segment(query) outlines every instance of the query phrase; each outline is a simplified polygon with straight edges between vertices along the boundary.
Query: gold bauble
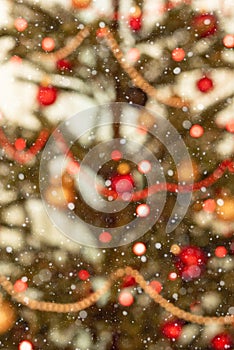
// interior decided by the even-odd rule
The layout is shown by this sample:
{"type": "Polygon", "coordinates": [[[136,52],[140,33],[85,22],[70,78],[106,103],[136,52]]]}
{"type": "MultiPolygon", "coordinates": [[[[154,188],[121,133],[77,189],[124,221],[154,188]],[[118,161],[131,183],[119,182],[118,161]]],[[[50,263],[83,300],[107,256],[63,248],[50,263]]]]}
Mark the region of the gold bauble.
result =
{"type": "Polygon", "coordinates": [[[217,216],[220,220],[227,221],[234,221],[234,197],[226,197],[219,200],[217,200],[217,204],[216,211],[217,216]]]}
{"type": "Polygon", "coordinates": [[[13,326],[16,319],[15,313],[14,309],[10,303],[6,301],[1,301],[0,299],[0,334],[2,334],[10,330],[13,326]]]}
{"type": "Polygon", "coordinates": [[[120,163],[117,168],[117,172],[122,175],[124,175],[129,174],[131,169],[130,168],[129,164],[125,163],[120,163]]]}

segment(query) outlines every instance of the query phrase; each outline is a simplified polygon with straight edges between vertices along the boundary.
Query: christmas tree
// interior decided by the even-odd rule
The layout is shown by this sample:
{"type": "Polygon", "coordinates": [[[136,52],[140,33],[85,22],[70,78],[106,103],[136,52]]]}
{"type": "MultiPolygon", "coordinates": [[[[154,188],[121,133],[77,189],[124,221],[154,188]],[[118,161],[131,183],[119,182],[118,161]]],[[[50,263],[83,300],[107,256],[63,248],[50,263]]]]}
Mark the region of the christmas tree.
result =
{"type": "Polygon", "coordinates": [[[233,11],[231,2],[187,1],[154,1],[88,0],[56,1],[2,0],[0,22],[1,57],[0,130],[1,181],[0,208],[1,218],[0,241],[0,342],[3,349],[131,350],[210,349],[216,350],[233,349],[234,280],[233,267],[234,192],[233,183],[234,164],[233,73],[234,56],[233,11]]]}

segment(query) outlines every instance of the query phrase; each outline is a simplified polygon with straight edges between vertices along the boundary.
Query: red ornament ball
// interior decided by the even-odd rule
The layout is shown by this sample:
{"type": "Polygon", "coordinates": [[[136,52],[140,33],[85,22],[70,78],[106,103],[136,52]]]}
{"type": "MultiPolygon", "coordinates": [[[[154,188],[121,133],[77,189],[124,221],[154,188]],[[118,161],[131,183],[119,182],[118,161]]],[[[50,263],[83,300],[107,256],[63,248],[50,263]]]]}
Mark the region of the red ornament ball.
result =
{"type": "Polygon", "coordinates": [[[129,19],[129,24],[130,28],[134,31],[139,31],[141,29],[142,25],[142,16],[136,17],[131,16],[129,19]]]}
{"type": "Polygon", "coordinates": [[[51,86],[39,86],[38,92],[37,95],[37,100],[41,106],[47,106],[52,104],[56,101],[57,97],[57,90],[55,87],[51,86]]]}
{"type": "Polygon", "coordinates": [[[210,13],[201,13],[203,14],[199,14],[193,18],[193,20],[192,25],[195,31],[198,35],[198,36],[202,38],[210,36],[215,34],[217,30],[217,20],[216,16],[210,13]]]}
{"type": "Polygon", "coordinates": [[[179,62],[183,60],[185,56],[185,52],[184,49],[180,48],[175,48],[172,52],[172,59],[177,62],[179,62]]]}
{"type": "Polygon", "coordinates": [[[182,330],[182,325],[180,321],[176,321],[177,320],[173,321],[169,321],[163,324],[162,328],[162,332],[164,336],[165,336],[169,339],[173,339],[174,340],[179,338],[181,334],[182,330]]]}
{"type": "Polygon", "coordinates": [[[77,275],[78,275],[79,279],[84,281],[88,279],[90,277],[90,273],[86,270],[80,270],[77,275]]]}
{"type": "Polygon", "coordinates": [[[193,279],[197,278],[200,276],[205,265],[207,260],[207,257],[202,249],[198,247],[194,246],[187,246],[182,248],[180,253],[176,256],[176,260],[175,264],[178,269],[180,272],[182,277],[185,281],[189,281],[193,279]]]}
{"type": "Polygon", "coordinates": [[[233,345],[233,343],[232,339],[230,335],[226,333],[221,333],[217,335],[211,340],[211,345],[213,350],[224,350],[231,349],[233,345]]]}
{"type": "Polygon", "coordinates": [[[56,63],[57,70],[62,71],[68,70],[67,71],[72,69],[72,65],[70,61],[66,59],[60,59],[62,60],[58,60],[56,63]]]}
{"type": "Polygon", "coordinates": [[[234,46],[234,35],[232,34],[227,34],[223,39],[223,43],[226,48],[233,48],[234,46]]]}
{"type": "Polygon", "coordinates": [[[187,246],[182,248],[180,254],[179,253],[179,258],[184,265],[188,266],[195,265],[200,266],[205,264],[207,259],[205,254],[203,250],[200,248],[196,246],[187,246]]]}
{"type": "Polygon", "coordinates": [[[14,144],[17,151],[22,151],[24,150],[26,146],[26,142],[25,139],[21,138],[20,138],[16,139],[16,140],[14,144]]]}
{"type": "Polygon", "coordinates": [[[212,80],[206,76],[204,76],[204,77],[198,80],[196,84],[198,89],[203,93],[206,93],[212,90],[214,86],[212,80]]]}
{"type": "Polygon", "coordinates": [[[126,290],[122,290],[119,295],[118,300],[120,305],[128,307],[132,305],[134,301],[134,297],[133,296],[130,292],[126,290]]]}
{"type": "Polygon", "coordinates": [[[23,32],[28,26],[28,24],[27,20],[21,17],[17,18],[16,17],[14,24],[15,28],[20,32],[23,32]]]}
{"type": "Polygon", "coordinates": [[[134,277],[129,275],[125,276],[123,278],[122,288],[125,288],[133,286],[136,284],[136,281],[134,277]]]}
{"type": "Polygon", "coordinates": [[[55,42],[53,38],[49,37],[45,37],[42,41],[41,46],[42,44],[42,49],[45,51],[49,52],[54,50],[55,46],[55,42]]]}
{"type": "Polygon", "coordinates": [[[128,174],[124,175],[117,175],[112,178],[111,179],[111,188],[119,194],[122,194],[126,192],[132,192],[134,185],[134,181],[132,176],[130,175],[132,174],[128,174]]]}
{"type": "Polygon", "coordinates": [[[199,138],[203,135],[204,131],[203,127],[197,124],[193,125],[190,129],[190,136],[194,138],[199,138]]]}
{"type": "Polygon", "coordinates": [[[20,293],[26,291],[28,287],[27,283],[23,281],[20,279],[18,280],[14,283],[14,291],[18,293],[20,293]]]}

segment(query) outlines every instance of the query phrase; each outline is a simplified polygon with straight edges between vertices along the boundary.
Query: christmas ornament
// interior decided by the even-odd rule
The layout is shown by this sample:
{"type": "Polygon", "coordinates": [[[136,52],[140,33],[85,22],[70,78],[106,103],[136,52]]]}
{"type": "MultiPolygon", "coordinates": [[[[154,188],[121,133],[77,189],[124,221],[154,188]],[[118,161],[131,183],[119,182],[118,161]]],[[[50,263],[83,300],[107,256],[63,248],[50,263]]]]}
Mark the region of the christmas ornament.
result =
{"type": "Polygon", "coordinates": [[[155,280],[152,281],[148,284],[158,293],[160,293],[161,292],[163,288],[161,283],[159,281],[155,280]]]}
{"type": "Polygon", "coordinates": [[[204,201],[203,204],[203,209],[205,212],[212,213],[215,211],[216,207],[216,203],[214,199],[208,199],[204,201]]]}
{"type": "Polygon", "coordinates": [[[70,61],[66,59],[60,59],[62,60],[58,60],[56,63],[56,66],[59,71],[70,71],[72,69],[72,65],[70,61]]]}
{"type": "Polygon", "coordinates": [[[205,265],[207,260],[207,258],[203,250],[200,248],[196,246],[187,246],[182,248],[180,253],[176,256],[176,260],[175,265],[177,267],[181,274],[182,278],[186,281],[188,281],[192,279],[197,278],[200,276],[205,265]]]}
{"type": "Polygon", "coordinates": [[[16,293],[17,291],[17,293],[26,291],[28,287],[27,282],[24,281],[20,279],[18,280],[14,283],[14,289],[16,293]]]}
{"type": "Polygon", "coordinates": [[[111,180],[111,186],[112,190],[113,190],[119,194],[123,194],[125,192],[132,192],[134,185],[134,181],[132,176],[130,175],[132,174],[120,175],[119,174],[117,175],[112,177],[111,180]]]}
{"type": "Polygon", "coordinates": [[[2,334],[6,332],[12,328],[16,319],[15,312],[11,304],[6,301],[4,301],[0,299],[0,334],[2,334]]]}
{"type": "Polygon", "coordinates": [[[181,334],[182,330],[182,325],[180,321],[175,320],[173,321],[168,321],[163,324],[161,329],[164,336],[166,336],[168,339],[175,340],[179,338],[181,334]]]}
{"type": "Polygon", "coordinates": [[[217,30],[217,20],[216,16],[210,13],[203,13],[197,15],[193,18],[192,25],[196,34],[201,38],[207,37],[215,34],[217,30]]]}
{"type": "Polygon", "coordinates": [[[129,24],[130,28],[134,31],[139,31],[141,29],[142,25],[142,15],[138,16],[140,17],[136,17],[130,16],[129,20],[129,24]]]}
{"type": "Polygon", "coordinates": [[[84,281],[88,279],[89,279],[90,275],[90,273],[86,270],[80,270],[77,274],[79,278],[80,279],[84,281]]]}
{"type": "Polygon", "coordinates": [[[55,47],[55,42],[53,38],[49,37],[45,37],[42,41],[42,44],[41,45],[43,50],[49,52],[53,51],[53,50],[55,47]]]}
{"type": "Polygon", "coordinates": [[[227,254],[227,249],[223,246],[218,246],[217,248],[216,246],[215,252],[215,256],[221,258],[225,257],[227,254]]]}
{"type": "Polygon", "coordinates": [[[99,241],[103,243],[107,243],[111,242],[112,238],[112,235],[108,232],[102,232],[99,236],[99,241]]]}
{"type": "Polygon", "coordinates": [[[37,96],[37,100],[41,106],[48,106],[52,104],[56,101],[57,97],[57,90],[55,87],[48,85],[50,86],[41,86],[43,85],[39,86],[37,96]]]}
{"type": "Polygon", "coordinates": [[[117,168],[117,170],[118,174],[123,175],[129,174],[131,170],[129,164],[124,162],[125,163],[120,163],[117,168]]]}
{"type": "Polygon", "coordinates": [[[226,48],[233,48],[234,46],[234,35],[230,34],[227,34],[223,39],[223,43],[226,48]]]}
{"type": "Polygon", "coordinates": [[[15,20],[14,25],[16,29],[20,32],[22,32],[28,27],[28,23],[26,19],[20,17],[16,19],[15,20]]]}
{"type": "Polygon", "coordinates": [[[84,9],[89,7],[92,1],[93,0],[72,0],[72,6],[77,9],[84,9]]]}
{"type": "Polygon", "coordinates": [[[134,277],[132,276],[124,276],[122,286],[122,288],[125,288],[133,286],[136,284],[136,281],[134,277]]]}
{"type": "Polygon", "coordinates": [[[124,290],[122,290],[119,295],[118,298],[118,302],[123,306],[124,306],[128,307],[132,305],[134,301],[133,294],[132,296],[131,292],[124,290]]]}
{"type": "Polygon", "coordinates": [[[232,197],[227,197],[225,198],[224,198],[217,200],[216,214],[219,219],[225,221],[230,221],[230,222],[234,220],[234,198],[232,197]]]}
{"type": "Polygon", "coordinates": [[[190,136],[194,138],[199,138],[203,135],[204,131],[203,127],[201,125],[195,124],[197,125],[194,125],[191,127],[189,133],[190,131],[190,136]]]}
{"type": "Polygon", "coordinates": [[[172,52],[172,59],[177,62],[179,62],[183,60],[185,56],[185,51],[181,48],[175,48],[172,52]]]}
{"type": "Polygon", "coordinates": [[[23,151],[25,149],[26,145],[26,141],[22,138],[18,138],[15,142],[14,144],[17,151],[23,151]]]}
{"type": "Polygon", "coordinates": [[[233,343],[232,339],[230,335],[226,333],[221,333],[217,335],[211,340],[211,345],[213,350],[224,350],[231,349],[233,345],[233,343]]]}
{"type": "Polygon", "coordinates": [[[211,79],[206,76],[204,76],[204,77],[198,80],[196,84],[198,89],[203,93],[205,93],[210,92],[213,88],[214,87],[213,82],[211,79]]]}

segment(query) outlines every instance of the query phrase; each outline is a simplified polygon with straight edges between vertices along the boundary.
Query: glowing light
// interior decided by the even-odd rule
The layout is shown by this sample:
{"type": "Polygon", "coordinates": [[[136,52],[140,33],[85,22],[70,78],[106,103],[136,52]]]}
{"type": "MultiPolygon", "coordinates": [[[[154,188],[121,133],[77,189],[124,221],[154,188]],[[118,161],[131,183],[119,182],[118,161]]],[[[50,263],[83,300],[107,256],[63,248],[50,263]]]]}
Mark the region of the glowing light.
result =
{"type": "Polygon", "coordinates": [[[190,136],[194,138],[198,138],[202,136],[204,132],[204,131],[203,127],[197,124],[193,125],[190,129],[190,136]]]}
{"type": "Polygon", "coordinates": [[[152,168],[152,166],[150,162],[146,160],[142,160],[138,165],[138,171],[143,174],[146,174],[150,172],[152,168]]]}
{"type": "Polygon", "coordinates": [[[103,243],[109,243],[112,239],[112,235],[108,232],[102,232],[99,236],[99,241],[103,243]]]}
{"type": "Polygon", "coordinates": [[[127,307],[133,304],[134,300],[133,295],[128,291],[123,291],[125,290],[121,291],[118,297],[118,299],[119,303],[123,306],[127,306],[127,307]]]}
{"type": "Polygon", "coordinates": [[[176,272],[170,272],[168,276],[168,279],[172,281],[176,280],[177,278],[178,277],[176,272]]]}
{"type": "Polygon", "coordinates": [[[18,138],[15,142],[14,144],[17,151],[21,151],[25,149],[26,145],[26,141],[22,138],[18,138]]]}
{"type": "Polygon", "coordinates": [[[135,243],[132,249],[134,254],[138,256],[143,256],[141,255],[145,254],[146,250],[146,247],[144,243],[140,242],[136,243],[135,243]]]}
{"type": "Polygon", "coordinates": [[[14,288],[15,292],[20,293],[26,291],[28,287],[27,283],[25,282],[20,279],[21,280],[17,280],[14,285],[14,288]]]}
{"type": "Polygon", "coordinates": [[[84,270],[80,270],[77,274],[79,278],[80,279],[84,281],[88,279],[90,277],[90,273],[86,270],[82,269],[84,270]]]}
{"type": "Polygon", "coordinates": [[[49,37],[45,37],[42,41],[42,49],[48,52],[52,51],[55,47],[55,43],[54,39],[49,37]]]}
{"type": "Polygon", "coordinates": [[[148,216],[150,212],[150,209],[148,205],[146,204],[141,204],[137,206],[136,211],[136,212],[138,216],[143,218],[148,216]]]}
{"type": "Polygon", "coordinates": [[[115,150],[111,152],[111,159],[115,161],[119,161],[122,157],[122,153],[118,150],[115,150]]]}
{"type": "Polygon", "coordinates": [[[216,207],[216,203],[214,199],[208,199],[204,201],[203,206],[203,210],[206,212],[211,213],[215,211],[216,207]]]}
{"type": "Polygon", "coordinates": [[[226,256],[227,254],[227,249],[223,246],[218,246],[215,250],[215,256],[219,258],[222,258],[226,256]]]}
{"type": "Polygon", "coordinates": [[[19,350],[32,350],[33,348],[33,346],[31,342],[26,340],[25,340],[21,342],[20,342],[19,346],[19,350]]]}
{"type": "Polygon", "coordinates": [[[234,46],[234,35],[232,34],[227,34],[223,39],[223,43],[226,48],[233,48],[234,46]]]}
{"type": "Polygon", "coordinates": [[[26,19],[22,18],[17,18],[14,23],[15,28],[20,32],[22,32],[28,27],[28,23],[26,19]]]}
{"type": "Polygon", "coordinates": [[[177,62],[179,62],[183,60],[185,56],[185,51],[181,48],[175,48],[172,52],[172,59],[177,62]]]}

